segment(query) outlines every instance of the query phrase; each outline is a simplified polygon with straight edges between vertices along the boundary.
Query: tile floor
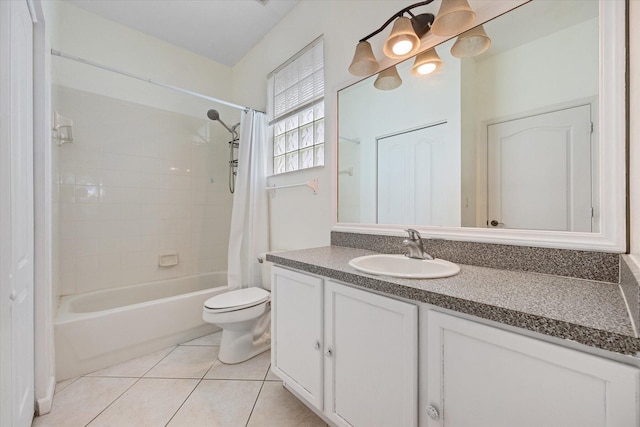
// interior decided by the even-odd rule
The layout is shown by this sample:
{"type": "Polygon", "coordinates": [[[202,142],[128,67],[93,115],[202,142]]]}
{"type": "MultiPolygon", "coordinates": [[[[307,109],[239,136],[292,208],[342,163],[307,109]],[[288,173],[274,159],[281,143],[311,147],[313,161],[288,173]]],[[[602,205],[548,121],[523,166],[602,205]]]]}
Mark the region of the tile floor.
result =
{"type": "Polygon", "coordinates": [[[60,427],[91,426],[134,427],[151,426],[219,427],[296,426],[327,426],[324,422],[286,390],[279,379],[270,372],[270,351],[237,365],[225,365],[216,359],[221,332],[209,335],[71,380],[58,383],[51,413],[34,419],[33,427],[55,426],[60,427]]]}

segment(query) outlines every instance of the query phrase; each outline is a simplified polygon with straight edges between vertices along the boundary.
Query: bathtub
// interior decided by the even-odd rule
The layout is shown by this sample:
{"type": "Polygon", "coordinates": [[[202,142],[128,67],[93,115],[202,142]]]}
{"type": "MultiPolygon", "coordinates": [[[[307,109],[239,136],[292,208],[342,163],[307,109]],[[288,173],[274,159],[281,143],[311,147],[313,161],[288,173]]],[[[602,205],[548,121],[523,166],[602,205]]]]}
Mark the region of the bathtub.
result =
{"type": "Polygon", "coordinates": [[[227,291],[226,271],[146,283],[119,288],[61,297],[54,324],[55,338],[56,380],[60,381],[78,376],[141,356],[219,330],[217,326],[202,321],[202,305],[208,298],[227,291]]]}

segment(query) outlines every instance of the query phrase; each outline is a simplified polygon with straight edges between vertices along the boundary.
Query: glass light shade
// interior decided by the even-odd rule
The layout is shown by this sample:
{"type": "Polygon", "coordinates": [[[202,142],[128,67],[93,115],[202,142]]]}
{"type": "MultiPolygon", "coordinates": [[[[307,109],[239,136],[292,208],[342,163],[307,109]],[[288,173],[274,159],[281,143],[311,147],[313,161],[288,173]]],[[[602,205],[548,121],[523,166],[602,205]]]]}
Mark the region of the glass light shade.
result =
{"type": "Polygon", "coordinates": [[[351,74],[357,76],[368,76],[378,71],[379,65],[373,53],[370,43],[366,41],[362,41],[357,44],[354,56],[351,64],[348,69],[351,74]]]}
{"type": "Polygon", "coordinates": [[[438,70],[443,66],[443,62],[439,56],[434,48],[431,48],[417,56],[411,69],[412,75],[417,76],[421,76],[429,74],[434,72],[438,70]]]}
{"type": "Polygon", "coordinates": [[[400,17],[395,20],[392,30],[383,47],[383,51],[386,56],[393,59],[402,59],[414,55],[419,50],[420,40],[416,34],[409,18],[405,17],[400,17]]]}
{"type": "Polygon", "coordinates": [[[392,90],[398,87],[403,83],[397,71],[396,66],[394,66],[384,70],[379,73],[377,78],[374,83],[374,87],[380,90],[392,90]]]}
{"type": "Polygon", "coordinates": [[[472,57],[482,54],[491,46],[491,40],[487,35],[482,25],[480,25],[460,35],[454,44],[451,49],[451,54],[455,57],[459,58],[472,57]]]}
{"type": "Polygon", "coordinates": [[[467,0],[442,0],[441,6],[431,29],[432,33],[439,36],[454,36],[469,28],[475,20],[476,15],[469,5],[467,0]]]}

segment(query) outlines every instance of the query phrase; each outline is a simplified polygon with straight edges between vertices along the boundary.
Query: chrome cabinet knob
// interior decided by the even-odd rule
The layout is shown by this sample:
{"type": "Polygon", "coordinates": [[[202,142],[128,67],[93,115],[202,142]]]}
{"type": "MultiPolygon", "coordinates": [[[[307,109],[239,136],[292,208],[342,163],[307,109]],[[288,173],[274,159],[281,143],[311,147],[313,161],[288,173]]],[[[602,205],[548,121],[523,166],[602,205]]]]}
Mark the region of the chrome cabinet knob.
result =
{"type": "Polygon", "coordinates": [[[321,345],[320,345],[319,341],[316,341],[314,345],[314,349],[317,350],[319,350],[321,345]]]}
{"type": "Polygon", "coordinates": [[[325,353],[326,356],[328,357],[332,357],[333,353],[332,349],[329,347],[325,353]]]}

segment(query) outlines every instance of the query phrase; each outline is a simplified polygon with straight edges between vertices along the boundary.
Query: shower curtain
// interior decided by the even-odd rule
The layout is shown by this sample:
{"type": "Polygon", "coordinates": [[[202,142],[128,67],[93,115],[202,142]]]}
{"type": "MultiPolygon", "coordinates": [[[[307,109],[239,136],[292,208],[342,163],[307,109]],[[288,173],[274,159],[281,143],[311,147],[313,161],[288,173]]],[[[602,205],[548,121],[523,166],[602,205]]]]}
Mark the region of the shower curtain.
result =
{"type": "Polygon", "coordinates": [[[251,110],[246,110],[241,114],[236,187],[234,195],[228,253],[228,286],[232,289],[244,288],[261,285],[261,266],[256,259],[260,254],[269,250],[269,234],[268,203],[266,187],[267,155],[267,122],[265,114],[251,110]]]}

